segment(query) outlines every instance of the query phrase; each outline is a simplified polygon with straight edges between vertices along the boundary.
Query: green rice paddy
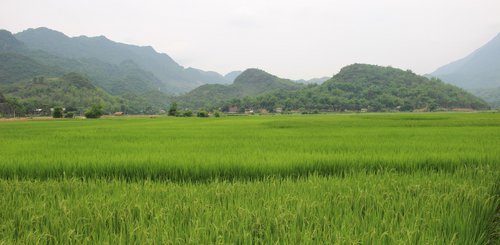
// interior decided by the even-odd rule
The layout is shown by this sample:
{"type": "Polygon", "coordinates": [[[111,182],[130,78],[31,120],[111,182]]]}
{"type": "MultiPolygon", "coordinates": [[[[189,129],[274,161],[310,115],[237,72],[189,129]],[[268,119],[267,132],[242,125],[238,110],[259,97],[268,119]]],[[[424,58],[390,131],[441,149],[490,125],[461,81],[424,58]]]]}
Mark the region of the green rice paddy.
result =
{"type": "Polygon", "coordinates": [[[319,244],[345,243],[426,244],[485,244],[498,242],[500,215],[498,211],[500,202],[500,113],[430,113],[426,114],[374,114],[296,115],[202,118],[134,118],[130,117],[83,120],[0,122],[0,244],[30,244],[34,243],[65,244],[98,243],[121,244],[319,244]]]}

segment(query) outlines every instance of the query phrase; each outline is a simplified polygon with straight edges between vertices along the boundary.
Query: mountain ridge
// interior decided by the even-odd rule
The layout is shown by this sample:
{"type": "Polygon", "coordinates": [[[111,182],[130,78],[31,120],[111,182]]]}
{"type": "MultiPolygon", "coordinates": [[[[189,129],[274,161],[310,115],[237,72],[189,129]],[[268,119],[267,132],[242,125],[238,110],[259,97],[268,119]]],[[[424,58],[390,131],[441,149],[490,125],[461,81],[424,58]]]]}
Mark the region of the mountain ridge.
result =
{"type": "Polygon", "coordinates": [[[202,107],[212,107],[212,104],[220,103],[222,101],[248,96],[254,96],[271,92],[275,90],[283,90],[292,91],[301,88],[303,85],[292,81],[288,79],[283,79],[259,69],[253,68],[249,68],[237,76],[234,80],[232,84],[227,85],[213,84],[209,84],[201,86],[180,97],[181,104],[185,107],[197,108],[202,107]],[[207,106],[207,100],[211,104],[207,106]]]}
{"type": "Polygon", "coordinates": [[[500,87],[500,32],[495,37],[488,42],[465,57],[443,66],[428,75],[439,78],[446,82],[456,85],[469,90],[500,87]]]}
{"type": "Polygon", "coordinates": [[[224,77],[218,73],[212,72],[206,73],[200,70],[196,73],[191,72],[190,68],[185,68],[178,64],[168,55],[164,53],[160,53],[150,46],[138,46],[112,41],[104,36],[90,37],[84,36],[70,37],[60,32],[44,27],[39,28],[31,28],[21,32],[14,34],[14,36],[32,50],[42,50],[48,53],[66,58],[73,59],[96,58],[104,62],[116,65],[120,64],[123,60],[132,60],[142,69],[153,74],[164,84],[168,92],[174,93],[185,92],[205,83],[226,83],[224,77]]]}

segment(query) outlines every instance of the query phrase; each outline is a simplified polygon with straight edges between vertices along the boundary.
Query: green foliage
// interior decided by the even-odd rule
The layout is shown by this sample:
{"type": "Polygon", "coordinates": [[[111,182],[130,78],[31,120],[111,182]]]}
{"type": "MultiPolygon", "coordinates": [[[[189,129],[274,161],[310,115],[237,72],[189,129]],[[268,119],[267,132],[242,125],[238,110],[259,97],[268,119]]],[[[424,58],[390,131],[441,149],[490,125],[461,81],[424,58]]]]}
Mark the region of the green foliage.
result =
{"type": "Polygon", "coordinates": [[[49,112],[49,108],[61,106],[68,108],[72,108],[77,112],[82,113],[84,109],[90,107],[95,104],[102,104],[105,111],[117,111],[120,107],[120,102],[118,98],[111,96],[102,90],[92,85],[90,81],[82,75],[75,73],[70,73],[58,78],[47,78],[42,76],[38,76],[28,80],[21,81],[6,88],[5,93],[13,97],[18,98],[19,103],[22,105],[22,110],[18,112],[24,115],[31,115],[35,109],[42,109],[46,112],[49,112]]]}
{"type": "Polygon", "coordinates": [[[64,117],[67,118],[74,118],[74,114],[75,116],[74,112],[69,112],[65,114],[64,117]]]}
{"type": "Polygon", "coordinates": [[[209,113],[204,109],[203,108],[201,109],[197,112],[197,117],[209,117],[209,113]]]}
{"type": "Polygon", "coordinates": [[[287,79],[282,79],[258,69],[247,69],[235,79],[234,83],[230,85],[210,84],[203,85],[193,90],[179,98],[182,104],[187,107],[204,107],[210,110],[220,107],[224,102],[236,100],[245,97],[261,95],[271,93],[275,91],[295,91],[305,86],[287,79]]]}
{"type": "Polygon", "coordinates": [[[59,68],[53,67],[49,65],[42,64],[38,62],[32,58],[23,54],[8,52],[0,52],[0,85],[13,84],[22,80],[30,79],[36,76],[44,75],[49,76],[53,76],[62,75],[63,73],[59,68]]]}
{"type": "Polygon", "coordinates": [[[187,118],[112,118],[105,120],[81,120],[31,121],[20,123],[0,123],[0,157],[0,215],[2,222],[0,232],[0,243],[10,244],[57,243],[63,244],[80,243],[116,244],[137,243],[168,244],[172,243],[275,244],[357,243],[362,244],[496,244],[495,236],[498,232],[495,219],[499,205],[498,188],[500,154],[497,149],[500,130],[500,113],[439,113],[419,114],[399,113],[389,114],[237,117],[209,118],[202,120],[187,118]],[[19,148],[23,148],[23,157],[19,157],[19,148]]]}
{"type": "Polygon", "coordinates": [[[419,172],[403,175],[389,172],[376,174],[356,173],[337,178],[315,176],[297,179],[279,179],[273,178],[256,182],[211,182],[203,184],[162,182],[129,182],[122,180],[100,180],[82,181],[74,179],[59,181],[55,180],[43,181],[0,180],[0,212],[3,227],[0,231],[0,242],[8,244],[17,243],[27,244],[46,243],[140,244],[144,243],[163,244],[189,243],[198,244],[216,243],[225,244],[373,244],[489,244],[495,244],[495,240],[489,240],[491,222],[495,214],[498,203],[495,193],[495,175],[478,168],[477,172],[460,170],[456,173],[436,172],[419,172]]]}
{"type": "Polygon", "coordinates": [[[341,116],[329,114],[305,116],[297,115],[207,118],[203,120],[161,117],[156,120],[120,118],[100,120],[32,122],[24,124],[0,124],[0,131],[4,140],[0,142],[0,155],[5,156],[0,164],[0,178],[10,178],[14,176],[29,176],[41,179],[61,177],[62,171],[74,177],[92,177],[138,179],[148,178],[163,180],[192,180],[201,181],[214,178],[226,179],[257,179],[269,176],[306,176],[313,173],[329,175],[342,175],[351,171],[376,172],[380,170],[388,170],[405,173],[423,169],[433,169],[441,171],[452,171],[461,166],[479,166],[495,163],[500,159],[497,142],[500,125],[500,113],[443,113],[421,114],[399,113],[395,114],[353,114],[341,116]],[[47,129],[55,125],[66,133],[41,149],[36,147],[45,143],[43,135],[48,138],[47,129]],[[37,162],[30,161],[31,157],[16,158],[16,150],[20,147],[38,150],[26,154],[37,154],[42,149],[47,155],[36,155],[37,162]],[[68,161],[87,163],[80,165],[69,164],[61,166],[53,164],[68,161]],[[204,149],[198,154],[192,155],[193,149],[204,149]],[[58,154],[48,154],[57,148],[58,154]],[[80,154],[75,155],[74,149],[79,149],[80,154]],[[28,138],[17,137],[28,133],[28,138]],[[115,144],[125,141],[133,144],[115,144]],[[450,146],[461,150],[451,151],[450,146]],[[84,137],[79,142],[73,139],[84,137]],[[476,145],[469,142],[481,142],[476,145]]]}
{"type": "Polygon", "coordinates": [[[477,96],[483,99],[493,108],[500,108],[500,87],[496,87],[498,88],[480,89],[472,90],[471,92],[477,96]]]}
{"type": "Polygon", "coordinates": [[[177,112],[175,116],[178,117],[191,117],[193,116],[193,112],[189,109],[184,109],[186,110],[181,110],[177,112]]]}
{"type": "Polygon", "coordinates": [[[194,114],[193,113],[190,109],[187,109],[183,111],[182,115],[185,117],[190,117],[194,114]]]}
{"type": "Polygon", "coordinates": [[[55,107],[54,109],[53,107],[53,112],[52,114],[53,118],[63,118],[64,114],[63,114],[64,112],[62,107],[55,107]]]}
{"type": "Polygon", "coordinates": [[[176,102],[173,102],[170,106],[169,110],[168,111],[168,115],[171,116],[176,116],[177,114],[177,107],[178,107],[176,102]]]}
{"type": "Polygon", "coordinates": [[[91,119],[100,118],[103,114],[103,109],[102,105],[98,104],[100,105],[94,105],[90,108],[87,110],[86,110],[84,114],[86,118],[93,118],[91,119]]]}
{"type": "Polygon", "coordinates": [[[220,111],[216,110],[214,113],[214,117],[218,117],[217,118],[221,116],[222,113],[220,111]]]}
{"type": "Polygon", "coordinates": [[[135,94],[139,94],[147,91],[156,90],[175,92],[187,92],[202,83],[219,83],[226,80],[218,73],[203,71],[191,68],[184,69],[166,54],[158,53],[151,47],[142,47],[114,42],[102,36],[96,37],[77,37],[71,38],[59,32],[45,28],[36,29],[29,29],[15,35],[17,39],[21,41],[31,50],[41,50],[30,52],[28,56],[34,58],[40,63],[58,67],[66,72],[74,71],[86,74],[102,88],[114,95],[119,95],[130,92],[135,94]]]}
{"type": "Polygon", "coordinates": [[[288,91],[280,90],[250,98],[228,100],[216,106],[227,108],[231,105],[246,108],[264,108],[272,112],[275,108],[281,107],[286,110],[318,111],[358,111],[365,109],[372,111],[411,111],[415,109],[432,111],[438,108],[460,108],[487,109],[488,105],[484,101],[461,89],[434,79],[429,79],[417,75],[410,71],[405,71],[389,67],[383,67],[371,65],[355,64],[343,68],[336,76],[320,85],[310,85],[297,91],[288,91]]]}
{"type": "Polygon", "coordinates": [[[0,102],[0,114],[1,116],[10,117],[22,116],[25,109],[25,108],[21,102],[17,98],[13,97],[9,97],[5,98],[6,97],[0,97],[0,100],[2,100],[2,102],[0,102]]]}

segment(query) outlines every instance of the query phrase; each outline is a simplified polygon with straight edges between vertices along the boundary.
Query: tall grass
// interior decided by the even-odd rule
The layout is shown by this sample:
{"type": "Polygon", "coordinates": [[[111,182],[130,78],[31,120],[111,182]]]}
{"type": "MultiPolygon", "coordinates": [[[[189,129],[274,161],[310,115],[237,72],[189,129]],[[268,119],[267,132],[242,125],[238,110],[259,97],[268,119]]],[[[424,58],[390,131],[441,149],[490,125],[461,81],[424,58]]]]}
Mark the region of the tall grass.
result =
{"type": "Polygon", "coordinates": [[[116,118],[112,119],[11,122],[0,122],[0,244],[213,244],[354,244],[478,244],[497,243],[500,235],[500,113],[433,113],[429,114],[383,114],[201,118],[116,118]]]}
{"type": "Polygon", "coordinates": [[[312,174],[341,176],[352,171],[376,172],[385,171],[412,172],[417,170],[454,171],[458,168],[486,165],[496,166],[500,159],[500,114],[451,114],[407,114],[264,117],[236,117],[201,119],[195,118],[119,119],[100,120],[0,123],[0,178],[42,179],[77,178],[95,178],[139,180],[143,179],[160,180],[193,181],[214,179],[260,179],[270,176],[304,176],[312,174]]]}
{"type": "Polygon", "coordinates": [[[26,244],[46,243],[73,244],[90,243],[187,244],[221,243],[226,244],[334,244],[345,243],[369,244],[376,243],[399,244],[479,244],[491,242],[492,223],[499,202],[495,195],[497,175],[485,170],[473,172],[461,170],[453,174],[417,172],[410,175],[398,173],[385,173],[378,175],[360,173],[347,175],[343,178],[312,176],[296,179],[271,178],[263,181],[237,182],[216,181],[204,184],[148,181],[134,182],[92,180],[85,182],[78,180],[46,181],[0,180],[0,242],[26,244]]]}

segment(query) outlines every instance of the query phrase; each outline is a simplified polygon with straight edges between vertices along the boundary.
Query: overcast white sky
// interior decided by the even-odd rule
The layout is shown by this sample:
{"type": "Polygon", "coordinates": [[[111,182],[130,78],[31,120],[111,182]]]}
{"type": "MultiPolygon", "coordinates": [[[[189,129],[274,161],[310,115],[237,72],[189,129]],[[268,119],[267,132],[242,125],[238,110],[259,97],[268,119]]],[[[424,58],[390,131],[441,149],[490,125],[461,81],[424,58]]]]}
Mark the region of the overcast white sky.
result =
{"type": "Polygon", "coordinates": [[[88,35],[93,36],[103,35],[114,41],[154,47],[157,51],[166,53],[183,66],[216,71],[221,73],[253,67],[260,68],[279,76],[293,79],[331,76],[344,66],[354,63],[368,63],[410,69],[421,74],[430,73],[440,66],[463,57],[493,38],[500,30],[500,0],[253,0],[105,0],[2,0],[0,4],[0,28],[16,33],[25,29],[43,26],[63,32],[70,36],[88,35]]]}

